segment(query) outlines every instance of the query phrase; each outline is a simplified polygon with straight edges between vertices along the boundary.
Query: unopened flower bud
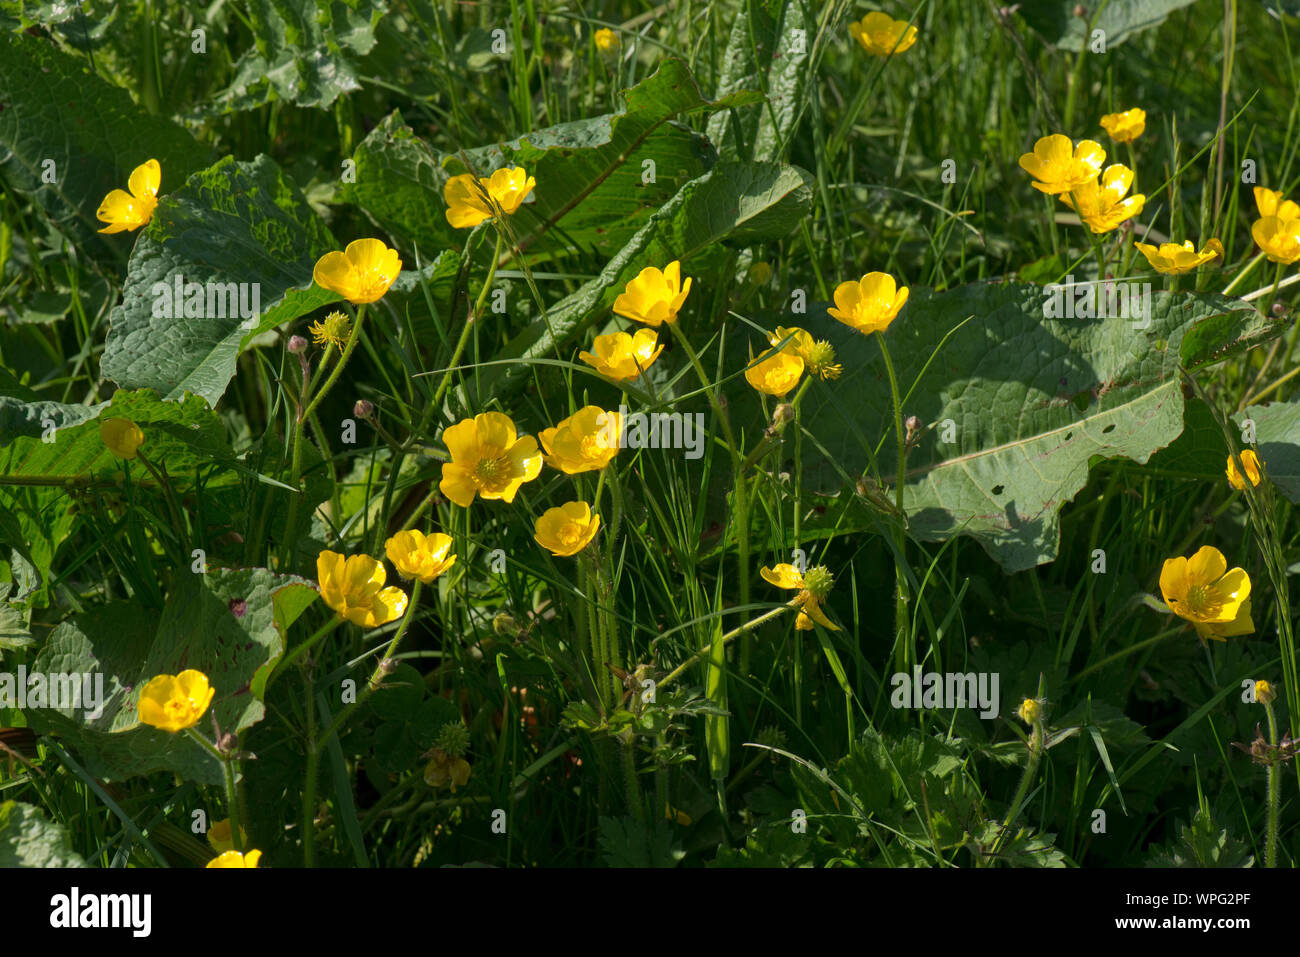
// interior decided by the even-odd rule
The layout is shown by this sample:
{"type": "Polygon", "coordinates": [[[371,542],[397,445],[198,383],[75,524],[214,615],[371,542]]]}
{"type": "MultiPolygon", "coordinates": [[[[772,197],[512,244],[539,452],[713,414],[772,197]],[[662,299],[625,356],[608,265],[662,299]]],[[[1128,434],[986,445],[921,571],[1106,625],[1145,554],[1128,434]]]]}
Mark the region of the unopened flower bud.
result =
{"type": "Polygon", "coordinates": [[[1257,701],[1262,704],[1270,704],[1277,698],[1277,693],[1271,686],[1267,680],[1258,680],[1255,684],[1255,696],[1257,701]]]}
{"type": "Polygon", "coordinates": [[[1077,4],[1073,9],[1073,15],[1076,17],[1087,20],[1089,17],[1089,12],[1086,6],[1082,4],[1077,4]]]}
{"type": "Polygon", "coordinates": [[[494,633],[501,637],[518,638],[523,634],[524,629],[516,619],[508,613],[502,612],[494,617],[492,623],[494,633]]]}
{"type": "Polygon", "coordinates": [[[391,675],[396,671],[399,665],[399,660],[392,658],[383,658],[378,665],[378,669],[385,675],[391,675]]]}
{"type": "Polygon", "coordinates": [[[375,408],[373,403],[368,400],[362,399],[358,399],[354,405],[353,413],[355,417],[363,419],[369,419],[374,413],[375,408]]]}
{"type": "Polygon", "coordinates": [[[1285,315],[1286,309],[1284,303],[1280,301],[1274,301],[1270,310],[1273,316],[1278,317],[1285,315]]]}
{"type": "Polygon", "coordinates": [[[289,338],[287,345],[288,352],[296,355],[300,355],[304,353],[308,346],[308,341],[303,337],[298,335],[294,335],[289,338]]]}
{"type": "Polygon", "coordinates": [[[795,418],[795,410],[792,404],[783,402],[776,406],[773,413],[773,423],[777,425],[783,425],[791,421],[795,418]]]}

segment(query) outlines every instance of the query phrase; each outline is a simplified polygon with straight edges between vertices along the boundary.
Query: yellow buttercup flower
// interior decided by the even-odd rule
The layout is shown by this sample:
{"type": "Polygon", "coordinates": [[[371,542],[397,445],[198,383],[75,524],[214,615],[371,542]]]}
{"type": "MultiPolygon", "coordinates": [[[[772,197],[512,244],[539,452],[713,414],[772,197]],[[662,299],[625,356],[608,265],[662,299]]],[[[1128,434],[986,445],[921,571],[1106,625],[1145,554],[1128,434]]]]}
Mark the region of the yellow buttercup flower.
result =
{"type": "Polygon", "coordinates": [[[858,282],[848,281],[840,284],[833,293],[835,306],[827,309],[828,314],[854,329],[865,334],[885,331],[908,299],[909,288],[896,288],[894,277],[882,272],[873,272],[863,276],[858,282]]]}
{"type": "Polygon", "coordinates": [[[327,315],[323,321],[315,322],[309,326],[309,331],[318,345],[331,345],[342,351],[351,331],[350,321],[346,315],[338,311],[333,311],[327,315]]]}
{"type": "Polygon", "coordinates": [[[849,33],[869,55],[884,57],[910,49],[916,43],[918,28],[902,20],[895,20],[883,12],[875,11],[866,14],[860,22],[849,22],[849,33]]]}
{"type": "Polygon", "coordinates": [[[691,288],[692,280],[689,276],[682,283],[680,261],[673,261],[662,271],[655,267],[646,267],[627,284],[624,292],[617,297],[612,307],[615,314],[655,327],[665,322],[675,323],[679,312],[691,288]]]}
{"type": "Polygon", "coordinates": [[[442,435],[452,460],[443,464],[440,490],[449,500],[462,507],[469,507],[476,496],[512,502],[522,483],[536,478],[541,471],[543,457],[533,436],[518,437],[514,422],[504,413],[487,412],[448,427],[442,435]]]}
{"type": "Polygon", "coordinates": [[[386,572],[382,562],[368,555],[360,554],[347,557],[332,551],[324,550],[319,553],[317,561],[318,584],[325,603],[341,617],[363,628],[374,628],[398,619],[405,613],[409,599],[405,592],[394,586],[385,587],[386,572]]]}
{"type": "Polygon", "coordinates": [[[258,850],[251,850],[244,854],[230,849],[207,863],[205,868],[241,868],[250,869],[257,868],[262,852],[258,850]]]}
{"type": "Polygon", "coordinates": [[[1277,695],[1276,691],[1267,680],[1261,680],[1255,682],[1254,690],[1256,701],[1263,704],[1270,704],[1276,699],[1277,695]]]}
{"type": "Polygon", "coordinates": [[[835,353],[833,346],[827,341],[814,340],[812,336],[800,327],[779,327],[769,334],[769,343],[775,348],[789,337],[786,348],[802,359],[808,371],[824,380],[838,378],[842,371],[842,366],[834,363],[835,353]]]}
{"type": "Polygon", "coordinates": [[[796,622],[796,630],[812,630],[814,621],[833,631],[839,631],[839,627],[829,620],[821,609],[821,602],[826,599],[834,579],[825,567],[819,566],[809,569],[806,575],[789,563],[781,563],[772,568],[764,567],[760,569],[761,576],[772,585],[783,589],[800,591],[791,602],[800,609],[796,622]]]}
{"type": "Polygon", "coordinates": [[[444,533],[425,534],[417,530],[405,530],[397,533],[388,539],[385,545],[386,555],[403,578],[418,579],[425,584],[429,584],[455,564],[457,556],[449,553],[454,543],[452,537],[444,533]]]}
{"type": "Polygon", "coordinates": [[[558,557],[569,557],[584,549],[592,540],[599,528],[600,516],[592,512],[589,504],[584,501],[574,501],[548,510],[536,520],[534,540],[558,557]]]}
{"type": "Polygon", "coordinates": [[[156,159],[150,159],[133,170],[128,181],[129,193],[120,189],[115,189],[108,193],[97,210],[96,218],[109,224],[98,232],[107,234],[114,234],[125,230],[132,231],[149,223],[155,211],[161,174],[160,165],[156,159]]]}
{"type": "Polygon", "coordinates": [[[772,332],[768,333],[769,344],[774,347],[778,347],[783,341],[788,340],[783,347],[806,361],[814,346],[813,337],[801,327],[787,327],[779,326],[772,332]]]}
{"type": "Polygon", "coordinates": [[[1266,190],[1261,186],[1255,186],[1255,205],[1260,211],[1260,218],[1251,224],[1251,237],[1269,259],[1270,263],[1289,265],[1300,258],[1300,205],[1289,199],[1282,199],[1282,190],[1266,190]]]}
{"type": "Polygon", "coordinates": [[[1036,699],[1030,698],[1025,698],[1019,707],[1016,712],[1018,717],[1027,724],[1032,724],[1039,720],[1042,716],[1042,707],[1040,702],[1036,699]]]}
{"type": "Polygon", "coordinates": [[[210,705],[215,693],[204,673],[192,669],[183,671],[178,675],[163,674],[154,677],[141,689],[137,714],[142,723],[173,733],[194,726],[210,705]]]}
{"type": "Polygon", "coordinates": [[[132,420],[124,418],[111,418],[101,422],[100,429],[101,439],[111,452],[120,458],[130,460],[135,459],[139,448],[144,443],[144,433],[132,420]]]}
{"type": "Polygon", "coordinates": [[[353,304],[373,303],[383,296],[399,275],[402,264],[396,250],[388,248],[381,240],[370,238],[351,241],[344,252],[332,251],[321,257],[313,269],[313,279],[317,285],[339,294],[353,304]]]}
{"type": "Polygon", "coordinates": [[[1253,192],[1261,218],[1252,224],[1252,237],[1271,262],[1282,264],[1290,264],[1300,260],[1300,207],[1294,201],[1282,199],[1282,192],[1255,187],[1253,192]]]}
{"type": "Polygon", "coordinates": [[[1275,191],[1255,186],[1253,193],[1261,217],[1275,217],[1285,220],[1300,219],[1300,205],[1290,200],[1284,200],[1281,191],[1275,191]]]}
{"type": "Polygon", "coordinates": [[[1060,134],[1054,134],[1037,140],[1033,152],[1023,154],[1019,159],[1019,165],[1034,178],[1033,187],[1045,193],[1054,195],[1072,191],[1094,181],[1099,174],[1106,157],[1105,150],[1096,141],[1084,140],[1073,146],[1069,138],[1060,134]]]}
{"type": "Polygon", "coordinates": [[[1300,220],[1283,220],[1276,217],[1266,217],[1254,222],[1251,230],[1253,239],[1271,262],[1288,265],[1300,260],[1300,220]]]}
{"type": "Polygon", "coordinates": [[[586,351],[580,352],[579,358],[605,376],[619,381],[635,379],[657,359],[665,347],[657,344],[657,333],[652,329],[645,328],[631,335],[624,332],[596,336],[593,344],[594,354],[586,351]]]}
{"type": "MultiPolygon", "coordinates": [[[[233,850],[233,834],[230,820],[229,818],[213,822],[207,833],[208,842],[218,854],[233,850]]],[[[246,839],[246,835],[242,827],[240,831],[241,839],[246,839]]]]}
{"type": "Polygon", "coordinates": [[[787,347],[779,350],[767,350],[758,361],[745,369],[745,377],[751,386],[762,393],[777,397],[784,397],[796,386],[805,369],[805,361],[787,347]]]}
{"type": "Polygon", "coordinates": [[[618,454],[621,434],[621,421],[618,412],[606,412],[597,406],[588,405],[554,427],[539,432],[539,439],[546,454],[547,464],[568,474],[575,474],[604,468],[618,454]]]}
{"type": "Polygon", "coordinates": [[[1069,207],[1079,213],[1080,217],[1093,233],[1106,233],[1116,228],[1123,222],[1139,214],[1145,205],[1145,195],[1139,193],[1124,199],[1134,179],[1134,171],[1121,164],[1111,164],[1103,173],[1099,183],[1094,181],[1075,188],[1072,192],[1062,193],[1059,198],[1069,207]]]}
{"type": "Polygon", "coordinates": [[[1116,143],[1128,143],[1133,141],[1145,131],[1146,113],[1140,108],[1134,108],[1125,111],[1101,116],[1100,125],[1116,143]]]}
{"type": "Polygon", "coordinates": [[[471,771],[470,763],[462,757],[455,757],[442,750],[434,749],[432,759],[424,770],[424,781],[432,788],[438,788],[445,785],[450,785],[451,793],[455,793],[457,786],[464,786],[468,781],[471,771]]]}
{"type": "Polygon", "coordinates": [[[607,53],[618,48],[620,40],[618,33],[611,29],[606,28],[602,28],[595,31],[593,38],[596,46],[600,52],[607,53]]]}
{"type": "Polygon", "coordinates": [[[537,183],[522,167],[498,169],[489,176],[477,178],[468,173],[451,177],[444,186],[444,199],[447,204],[446,218],[453,228],[471,228],[497,215],[497,209],[506,214],[514,214],[537,183]]]}
{"type": "Polygon", "coordinates": [[[1191,622],[1202,639],[1223,640],[1227,637],[1254,632],[1250,606],[1251,583],[1248,574],[1241,568],[1227,569],[1226,559],[1219,550],[1211,546],[1204,546],[1190,559],[1180,557],[1166,560],[1162,568],[1159,584],[1166,603],[1175,614],[1191,622]]]}
{"type": "MultiPolygon", "coordinates": [[[[1239,453],[1248,479],[1252,487],[1258,486],[1261,480],[1263,463],[1252,449],[1246,449],[1239,453]]],[[[1238,472],[1234,457],[1229,455],[1227,459],[1226,475],[1231,486],[1238,490],[1245,490],[1245,481],[1238,472]]]]}
{"type": "Polygon", "coordinates": [[[1159,273],[1170,275],[1180,275],[1191,271],[1217,257],[1223,257],[1224,251],[1221,242],[1217,239],[1210,239],[1198,254],[1190,240],[1186,240],[1182,243],[1163,243],[1158,246],[1139,242],[1133,244],[1142,253],[1152,267],[1159,273]]]}

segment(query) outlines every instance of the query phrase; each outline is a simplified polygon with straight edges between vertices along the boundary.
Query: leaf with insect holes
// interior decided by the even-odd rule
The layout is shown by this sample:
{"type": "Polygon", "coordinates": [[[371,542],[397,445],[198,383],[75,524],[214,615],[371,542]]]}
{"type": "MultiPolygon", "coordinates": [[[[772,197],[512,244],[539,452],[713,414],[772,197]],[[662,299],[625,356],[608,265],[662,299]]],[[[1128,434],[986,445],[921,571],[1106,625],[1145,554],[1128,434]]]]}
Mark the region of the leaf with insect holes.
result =
{"type": "MultiPolygon", "coordinates": [[[[903,417],[917,416],[926,428],[908,458],[904,502],[912,536],[935,543],[963,534],[974,538],[1009,573],[1054,560],[1059,544],[1058,511],[1084,487],[1094,458],[1126,458],[1142,464],[1182,433],[1184,402],[1179,368],[1200,369],[1277,336],[1285,324],[1268,320],[1245,302],[1208,294],[1155,292],[1148,329],[1137,329],[1129,319],[1045,319],[1050,293],[1037,285],[984,283],[938,292],[918,287],[885,334],[904,400],[903,417]]],[[[831,339],[845,371],[840,379],[811,387],[799,413],[815,442],[804,442],[804,488],[831,494],[854,482],[873,463],[892,498],[897,458],[889,383],[876,337],[859,334],[826,315],[824,304],[810,305],[807,318],[779,317],[781,325],[798,321],[816,337],[831,339]]]]}

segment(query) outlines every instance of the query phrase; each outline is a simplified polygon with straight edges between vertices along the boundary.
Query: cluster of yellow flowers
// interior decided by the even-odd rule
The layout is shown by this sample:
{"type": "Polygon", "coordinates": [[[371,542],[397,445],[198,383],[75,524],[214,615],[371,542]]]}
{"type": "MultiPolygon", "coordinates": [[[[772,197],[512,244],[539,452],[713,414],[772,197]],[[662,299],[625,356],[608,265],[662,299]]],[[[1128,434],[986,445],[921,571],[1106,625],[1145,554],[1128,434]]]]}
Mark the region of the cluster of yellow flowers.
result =
{"type": "MultiPolygon", "coordinates": [[[[1038,139],[1032,152],[1021,155],[1019,165],[1034,178],[1034,188],[1062,199],[1095,234],[1110,232],[1142,212],[1146,196],[1139,194],[1125,197],[1133,182],[1134,172],[1123,164],[1113,164],[1102,170],[1106,151],[1094,140],[1083,140],[1073,145],[1067,136],[1055,134],[1038,139]]],[[[1284,199],[1282,193],[1256,186],[1253,191],[1260,218],[1251,224],[1252,239],[1271,262],[1288,265],[1300,260],[1300,204],[1284,199]]],[[[1209,239],[1198,252],[1191,240],[1157,244],[1133,243],[1157,272],[1169,275],[1181,275],[1224,255],[1224,245],[1216,238],[1209,239]]],[[[1101,117],[1100,124],[1116,143],[1131,143],[1145,131],[1146,114],[1141,108],[1135,108],[1101,117]]]]}
{"type": "MultiPolygon", "coordinates": [[[[449,500],[462,507],[469,507],[476,497],[512,502],[522,484],[539,476],[543,461],[568,475],[602,469],[618,454],[619,413],[607,412],[595,406],[588,406],[540,434],[545,456],[532,436],[519,436],[511,417],[499,412],[483,413],[448,427],[442,435],[451,457],[443,466],[439,489],[449,500]]],[[[548,510],[536,521],[534,538],[538,543],[560,557],[572,556],[589,544],[599,528],[600,519],[585,501],[574,501],[548,510]]]]}
{"type": "Polygon", "coordinates": [[[1019,165],[1034,178],[1033,186],[1042,192],[1057,196],[1080,216],[1081,220],[1096,234],[1106,233],[1140,213],[1145,203],[1145,196],[1141,194],[1125,197],[1134,180],[1134,171],[1121,164],[1113,164],[1102,170],[1106,155],[1104,148],[1093,140],[1084,140],[1075,145],[1066,136],[1055,134],[1037,140],[1033,152],[1021,155],[1019,165]]]}
{"type": "MultiPolygon", "coordinates": [[[[374,628],[400,618],[408,608],[409,596],[397,586],[386,586],[386,571],[382,561],[363,553],[347,557],[329,550],[322,550],[317,558],[317,578],[323,600],[339,617],[364,628],[374,628]]],[[[451,553],[453,538],[443,533],[426,534],[417,530],[403,530],[390,537],[385,544],[385,553],[402,578],[429,584],[454,565],[457,556],[451,553]]]]}

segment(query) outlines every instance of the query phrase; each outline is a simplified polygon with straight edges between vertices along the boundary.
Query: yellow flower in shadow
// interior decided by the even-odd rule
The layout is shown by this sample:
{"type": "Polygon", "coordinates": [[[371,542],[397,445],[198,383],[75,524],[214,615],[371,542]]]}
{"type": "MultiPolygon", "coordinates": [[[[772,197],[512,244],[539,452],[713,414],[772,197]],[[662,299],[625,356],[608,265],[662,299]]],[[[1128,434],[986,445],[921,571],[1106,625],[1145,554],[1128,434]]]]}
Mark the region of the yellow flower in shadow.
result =
{"type": "Polygon", "coordinates": [[[409,579],[418,579],[425,584],[429,584],[455,564],[457,556],[449,553],[453,543],[452,537],[444,533],[425,534],[417,530],[403,530],[388,539],[385,546],[387,556],[402,577],[409,579]]]}
{"type": "Polygon", "coordinates": [[[323,599],[339,616],[363,628],[374,628],[397,619],[405,613],[409,599],[405,592],[394,586],[385,587],[386,573],[382,562],[368,555],[360,554],[347,557],[333,551],[323,550],[318,554],[317,565],[318,582],[323,599]]]}
{"type": "Polygon", "coordinates": [[[869,55],[884,57],[903,52],[911,48],[916,43],[918,28],[902,20],[895,20],[883,12],[875,11],[866,14],[862,20],[857,22],[849,22],[849,33],[869,55]]]}
{"type": "Polygon", "coordinates": [[[215,693],[206,675],[198,670],[184,670],[178,675],[163,674],[153,677],[141,691],[138,706],[138,715],[142,723],[173,733],[192,727],[198,722],[211,703],[215,693]]]}
{"type": "Polygon", "coordinates": [[[1202,546],[1191,559],[1179,557],[1166,560],[1162,568],[1159,583],[1165,602],[1176,615],[1192,623],[1201,639],[1221,640],[1254,631],[1250,602],[1251,584],[1248,574],[1241,568],[1227,569],[1226,560],[1221,552],[1212,546],[1202,546]]]}
{"type": "Polygon", "coordinates": [[[557,557],[569,557],[584,549],[593,539],[600,526],[600,516],[591,511],[589,504],[583,501],[575,501],[548,510],[536,520],[534,540],[557,557]]]}

